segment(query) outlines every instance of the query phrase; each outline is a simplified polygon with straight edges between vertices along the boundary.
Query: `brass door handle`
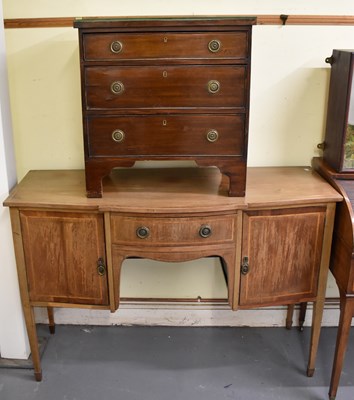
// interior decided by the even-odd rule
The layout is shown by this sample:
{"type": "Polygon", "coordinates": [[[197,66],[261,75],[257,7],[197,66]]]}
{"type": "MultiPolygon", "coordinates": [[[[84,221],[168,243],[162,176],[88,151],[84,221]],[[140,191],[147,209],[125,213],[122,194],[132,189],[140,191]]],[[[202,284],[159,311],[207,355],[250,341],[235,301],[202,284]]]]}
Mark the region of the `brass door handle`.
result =
{"type": "Polygon", "coordinates": [[[99,258],[97,261],[97,271],[99,276],[104,276],[106,272],[106,266],[105,266],[103,258],[99,258]]]}
{"type": "Polygon", "coordinates": [[[123,44],[119,41],[113,41],[110,46],[111,53],[112,52],[117,54],[121,52],[123,48],[123,44]]]}
{"type": "Polygon", "coordinates": [[[207,85],[207,86],[209,93],[213,94],[217,93],[220,89],[220,83],[216,80],[210,80],[207,85]]]}
{"type": "Polygon", "coordinates": [[[241,266],[241,274],[244,275],[248,274],[249,270],[249,260],[247,256],[243,257],[243,260],[241,266]]]}

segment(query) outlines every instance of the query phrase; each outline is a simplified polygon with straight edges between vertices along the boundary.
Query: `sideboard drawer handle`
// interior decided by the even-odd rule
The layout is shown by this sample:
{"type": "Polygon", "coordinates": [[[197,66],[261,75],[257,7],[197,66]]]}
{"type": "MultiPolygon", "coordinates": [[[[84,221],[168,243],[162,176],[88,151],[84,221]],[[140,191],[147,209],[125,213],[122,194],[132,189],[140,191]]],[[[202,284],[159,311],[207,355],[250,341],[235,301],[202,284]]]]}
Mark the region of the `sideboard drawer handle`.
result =
{"type": "Polygon", "coordinates": [[[119,143],[123,142],[125,138],[125,134],[124,131],[117,129],[118,130],[114,130],[112,134],[112,137],[115,142],[119,143]]]}
{"type": "Polygon", "coordinates": [[[219,135],[217,131],[218,130],[212,129],[208,131],[206,136],[208,141],[212,143],[217,141],[219,137],[219,135]]]}
{"type": "Polygon", "coordinates": [[[103,258],[99,258],[97,261],[97,271],[99,276],[104,276],[106,272],[106,267],[104,263],[103,258]]]}
{"type": "Polygon", "coordinates": [[[137,229],[136,232],[137,237],[141,239],[145,239],[145,238],[149,237],[150,233],[150,229],[148,227],[142,226],[137,229]]]}
{"type": "Polygon", "coordinates": [[[123,48],[123,44],[119,41],[113,41],[111,44],[110,48],[113,53],[117,54],[121,52],[123,48]]]}
{"type": "Polygon", "coordinates": [[[216,80],[210,80],[207,86],[209,93],[215,94],[216,93],[220,90],[220,83],[216,80]]]}
{"type": "Polygon", "coordinates": [[[208,47],[209,51],[215,53],[219,51],[221,47],[221,42],[215,38],[208,43],[208,47]]]}
{"type": "Polygon", "coordinates": [[[114,94],[120,95],[121,94],[124,92],[125,88],[123,83],[119,81],[116,81],[111,84],[111,92],[114,94]]]}
{"type": "Polygon", "coordinates": [[[200,227],[199,234],[202,238],[207,238],[211,236],[212,232],[212,230],[210,226],[208,225],[203,225],[200,227]]]}

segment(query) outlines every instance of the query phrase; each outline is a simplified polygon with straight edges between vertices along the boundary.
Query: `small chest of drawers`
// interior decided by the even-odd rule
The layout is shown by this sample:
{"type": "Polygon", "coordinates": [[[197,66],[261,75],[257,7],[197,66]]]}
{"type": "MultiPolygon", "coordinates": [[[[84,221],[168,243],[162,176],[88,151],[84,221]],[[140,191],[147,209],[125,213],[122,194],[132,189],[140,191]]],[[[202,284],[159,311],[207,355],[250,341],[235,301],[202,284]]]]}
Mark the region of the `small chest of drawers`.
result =
{"type": "Polygon", "coordinates": [[[246,179],[250,69],[251,31],[255,18],[186,18],[116,19],[108,20],[90,19],[76,20],[75,27],[79,28],[86,183],[87,197],[102,197],[102,179],[115,167],[130,167],[138,160],[194,160],[199,166],[217,166],[229,179],[229,196],[244,196],[246,179]]]}

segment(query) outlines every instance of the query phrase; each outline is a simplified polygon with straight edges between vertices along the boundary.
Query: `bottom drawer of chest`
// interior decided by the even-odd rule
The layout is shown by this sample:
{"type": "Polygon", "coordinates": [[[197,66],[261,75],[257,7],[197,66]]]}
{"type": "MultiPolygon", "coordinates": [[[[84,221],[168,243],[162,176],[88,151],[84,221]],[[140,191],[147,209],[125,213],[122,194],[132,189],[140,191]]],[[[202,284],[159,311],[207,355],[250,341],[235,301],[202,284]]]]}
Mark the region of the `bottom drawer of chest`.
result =
{"type": "Polygon", "coordinates": [[[156,155],[160,156],[197,155],[240,156],[244,154],[245,132],[245,124],[244,115],[172,115],[148,116],[144,115],[108,117],[88,117],[86,121],[88,155],[92,157],[105,156],[109,157],[129,155],[133,156],[156,155]]]}

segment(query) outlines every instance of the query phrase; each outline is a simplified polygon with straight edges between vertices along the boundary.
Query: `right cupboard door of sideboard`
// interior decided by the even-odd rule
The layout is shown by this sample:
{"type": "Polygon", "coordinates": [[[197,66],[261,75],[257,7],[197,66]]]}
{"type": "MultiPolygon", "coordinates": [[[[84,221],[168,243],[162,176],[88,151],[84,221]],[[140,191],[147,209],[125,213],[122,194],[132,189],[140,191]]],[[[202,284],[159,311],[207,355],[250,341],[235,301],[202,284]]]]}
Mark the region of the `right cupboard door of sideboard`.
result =
{"type": "Polygon", "coordinates": [[[92,213],[44,211],[37,211],[25,210],[20,212],[21,226],[30,301],[35,302],[52,302],[97,305],[108,305],[108,291],[107,276],[104,265],[105,257],[105,249],[103,215],[92,213]]]}
{"type": "Polygon", "coordinates": [[[254,211],[244,212],[243,223],[242,258],[239,306],[243,308],[291,303],[303,300],[310,300],[315,298],[317,294],[317,286],[320,267],[326,210],[326,207],[301,207],[303,208],[254,211]]]}

